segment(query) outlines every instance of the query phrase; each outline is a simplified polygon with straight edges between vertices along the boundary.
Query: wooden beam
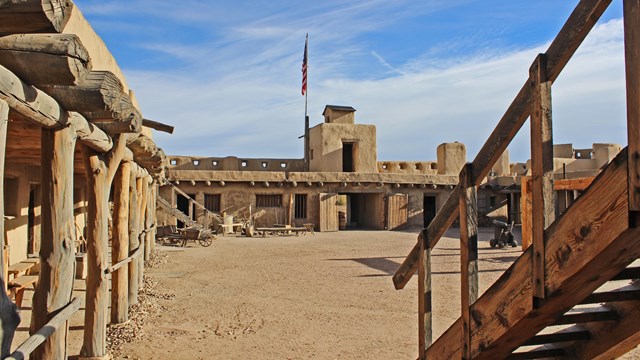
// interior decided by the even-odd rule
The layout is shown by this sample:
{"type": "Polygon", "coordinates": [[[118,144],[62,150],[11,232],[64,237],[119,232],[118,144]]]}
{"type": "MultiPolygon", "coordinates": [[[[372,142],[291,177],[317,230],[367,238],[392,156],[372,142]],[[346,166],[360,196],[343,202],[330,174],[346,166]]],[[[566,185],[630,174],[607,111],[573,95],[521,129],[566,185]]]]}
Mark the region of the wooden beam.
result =
{"type": "Polygon", "coordinates": [[[0,7],[0,35],[5,35],[19,33],[30,33],[34,32],[43,33],[60,32],[66,25],[71,15],[71,11],[74,6],[71,1],[61,0],[4,0],[0,7]]]}
{"type": "Polygon", "coordinates": [[[42,85],[77,85],[89,72],[91,67],[89,55],[77,36],[72,34],[17,34],[0,37],[0,63],[27,83],[37,86],[42,85]]]}
{"type": "Polygon", "coordinates": [[[73,126],[79,141],[99,153],[104,154],[113,148],[113,141],[111,137],[93,124],[88,122],[83,116],[75,112],[70,112],[69,115],[70,119],[69,121],[73,126]]]}
{"type": "Polygon", "coordinates": [[[171,134],[173,134],[174,128],[175,127],[155,121],[143,118],[142,121],[142,125],[153,129],[171,134]]]}
{"type": "Polygon", "coordinates": [[[629,152],[628,163],[629,173],[629,211],[640,211],[640,0],[623,0],[624,24],[625,59],[626,79],[627,121],[628,144],[629,152]]]}
{"type": "MultiPolygon", "coordinates": [[[[0,337],[1,341],[0,354],[0,358],[5,358],[10,354],[11,346],[16,329],[21,321],[17,307],[9,298],[6,291],[6,283],[7,279],[4,270],[5,263],[9,261],[5,257],[4,247],[5,241],[4,221],[0,221],[0,265],[3,269],[0,273],[0,337]]],[[[9,106],[6,101],[0,100],[0,189],[4,189],[5,159],[5,149],[7,137],[9,106]]],[[[0,191],[0,219],[4,219],[4,191],[0,191]]]]}
{"type": "Polygon", "coordinates": [[[113,134],[131,132],[140,132],[142,125],[142,117],[139,111],[133,104],[128,94],[124,92],[122,83],[113,73],[106,71],[92,71],[78,84],[73,86],[59,85],[41,86],[41,88],[53,97],[66,109],[78,112],[95,123],[102,121],[106,123],[105,128],[110,128],[113,134]],[[126,125],[113,125],[114,122],[124,123],[126,125]]]}
{"type": "Polygon", "coordinates": [[[471,348],[471,338],[470,323],[471,319],[470,308],[475,302],[478,296],[478,250],[477,246],[478,236],[477,190],[472,181],[473,177],[473,171],[472,164],[466,164],[460,176],[460,183],[464,188],[461,192],[459,200],[460,214],[460,236],[461,258],[461,293],[462,335],[462,359],[472,359],[471,348]]]}
{"type": "Polygon", "coordinates": [[[531,177],[527,176],[521,176],[521,223],[522,235],[521,245],[523,251],[527,249],[531,245],[532,241],[532,235],[531,231],[532,227],[531,222],[532,201],[531,184],[531,177]]]}
{"type": "Polygon", "coordinates": [[[553,180],[553,187],[555,191],[570,191],[575,190],[582,191],[586,189],[592,182],[596,178],[594,177],[579,178],[569,179],[557,179],[553,180]]]}
{"type": "Polygon", "coordinates": [[[425,356],[426,349],[432,344],[432,294],[431,259],[431,248],[428,244],[428,239],[420,242],[420,263],[418,269],[418,312],[419,316],[418,321],[419,325],[418,329],[419,337],[419,360],[425,360],[425,356]]]}
{"type": "MultiPolygon", "coordinates": [[[[40,266],[39,277],[33,300],[33,313],[31,327],[32,331],[42,328],[53,316],[70,302],[73,290],[76,263],[74,242],[76,234],[74,211],[74,174],[74,154],[76,142],[75,130],[70,126],[59,130],[42,129],[42,195],[40,266]]],[[[66,324],[62,329],[55,332],[36,351],[36,358],[57,359],[67,359],[66,344],[68,328],[66,324]]]]}
{"type": "Polygon", "coordinates": [[[545,299],[544,282],[545,276],[544,231],[555,219],[555,194],[553,190],[553,155],[551,83],[548,79],[546,71],[547,56],[543,54],[539,54],[530,69],[531,93],[531,158],[532,184],[531,191],[532,197],[531,220],[533,253],[533,271],[534,297],[538,299],[545,299]]]}
{"type": "MultiPolygon", "coordinates": [[[[131,172],[131,163],[122,161],[114,179],[113,231],[112,248],[112,264],[116,264],[129,256],[129,192],[131,172]]],[[[128,267],[123,267],[113,273],[111,280],[112,284],[111,289],[111,323],[116,324],[125,323],[128,319],[128,310],[129,305],[128,300],[129,293],[128,276],[128,267]]]]}

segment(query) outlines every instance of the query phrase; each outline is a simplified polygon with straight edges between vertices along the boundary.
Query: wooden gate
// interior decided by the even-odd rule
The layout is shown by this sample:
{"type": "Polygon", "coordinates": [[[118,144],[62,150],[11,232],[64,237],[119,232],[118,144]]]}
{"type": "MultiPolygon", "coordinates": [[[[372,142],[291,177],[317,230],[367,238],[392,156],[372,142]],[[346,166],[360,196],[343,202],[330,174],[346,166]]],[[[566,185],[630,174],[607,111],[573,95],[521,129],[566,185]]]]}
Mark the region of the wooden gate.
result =
{"type": "Polygon", "coordinates": [[[320,193],[319,195],[320,199],[319,204],[319,231],[324,232],[334,231],[338,231],[338,212],[336,203],[338,199],[338,194],[334,193],[320,193]]]}
{"type": "Polygon", "coordinates": [[[385,223],[385,228],[388,230],[392,230],[397,228],[407,223],[408,215],[408,194],[391,194],[386,196],[385,223]]]}

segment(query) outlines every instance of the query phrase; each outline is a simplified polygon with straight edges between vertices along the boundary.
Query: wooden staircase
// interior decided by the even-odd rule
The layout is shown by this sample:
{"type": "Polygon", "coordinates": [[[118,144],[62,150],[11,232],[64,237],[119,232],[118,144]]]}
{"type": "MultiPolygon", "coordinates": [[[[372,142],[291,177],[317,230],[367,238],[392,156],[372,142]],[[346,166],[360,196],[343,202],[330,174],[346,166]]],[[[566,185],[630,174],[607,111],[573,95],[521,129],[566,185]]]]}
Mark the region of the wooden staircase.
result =
{"type": "MultiPolygon", "coordinates": [[[[157,195],[157,204],[171,215],[175,217],[180,221],[184,223],[186,227],[192,227],[201,229],[205,226],[190,218],[191,217],[178,209],[173,207],[170,202],[157,195]]],[[[208,217],[212,218],[220,224],[224,223],[222,217],[218,214],[214,213],[209,210],[203,205],[198,202],[183,191],[178,187],[169,181],[168,184],[172,186],[173,190],[186,198],[192,203],[206,213],[208,217]]]]}
{"type": "Polygon", "coordinates": [[[553,188],[553,151],[551,105],[551,86],[612,0],[581,0],[545,53],[537,56],[530,69],[529,77],[474,160],[462,169],[459,182],[432,222],[419,234],[418,241],[393,278],[396,289],[402,289],[417,271],[418,275],[418,349],[419,359],[533,359],[548,358],[609,359],[622,355],[640,343],[640,264],[634,262],[640,258],[640,0],[623,0],[625,41],[628,146],[618,154],[565,212],[556,218],[553,188]],[[478,234],[477,189],[528,118],[531,124],[531,223],[532,244],[493,285],[478,298],[478,234]],[[460,220],[461,268],[461,317],[432,344],[431,251],[458,216],[460,220]]]}

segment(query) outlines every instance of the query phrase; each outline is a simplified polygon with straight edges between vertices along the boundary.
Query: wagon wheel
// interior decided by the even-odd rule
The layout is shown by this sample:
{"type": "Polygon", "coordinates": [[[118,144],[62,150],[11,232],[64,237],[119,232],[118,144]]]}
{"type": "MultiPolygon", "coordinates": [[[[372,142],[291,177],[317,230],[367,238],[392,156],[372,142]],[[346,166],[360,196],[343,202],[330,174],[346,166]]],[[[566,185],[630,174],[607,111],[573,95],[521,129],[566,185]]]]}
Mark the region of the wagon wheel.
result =
{"type": "Polygon", "coordinates": [[[209,247],[212,243],[215,237],[213,235],[209,234],[203,234],[201,238],[198,240],[201,246],[205,247],[209,247]]]}

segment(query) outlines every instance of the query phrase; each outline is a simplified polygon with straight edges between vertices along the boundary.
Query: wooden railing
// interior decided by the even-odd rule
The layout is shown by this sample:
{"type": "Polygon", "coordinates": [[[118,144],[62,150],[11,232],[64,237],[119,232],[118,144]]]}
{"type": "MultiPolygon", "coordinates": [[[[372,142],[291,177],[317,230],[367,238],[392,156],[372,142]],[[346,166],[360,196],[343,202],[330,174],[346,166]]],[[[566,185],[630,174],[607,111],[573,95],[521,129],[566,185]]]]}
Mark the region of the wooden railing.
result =
{"type": "MultiPolygon", "coordinates": [[[[416,271],[418,272],[419,320],[419,352],[421,360],[425,355],[425,350],[432,344],[431,281],[431,251],[456,218],[460,215],[461,261],[461,309],[464,332],[462,338],[462,357],[468,359],[472,357],[469,323],[469,309],[478,297],[477,208],[477,188],[530,116],[531,120],[532,191],[533,195],[532,224],[533,242],[532,273],[534,288],[534,303],[545,298],[544,230],[554,221],[554,207],[552,178],[553,166],[553,145],[551,129],[551,86],[558,77],[587,35],[610,4],[612,0],[581,0],[545,53],[538,55],[531,66],[528,78],[473,161],[465,166],[460,173],[460,180],[434,219],[418,236],[418,241],[393,277],[394,286],[399,290],[404,287],[416,271]]],[[[640,63],[640,0],[625,0],[625,38],[627,73],[629,156],[630,189],[640,189],[640,176],[634,176],[640,169],[640,63]]],[[[630,191],[629,210],[640,210],[640,191],[630,191]]]]}
{"type": "Polygon", "coordinates": [[[8,357],[4,360],[22,360],[29,357],[30,354],[50,336],[62,325],[69,320],[69,318],[79,310],[81,306],[81,299],[77,297],[64,307],[45,325],[26,340],[8,357]]]}
{"type": "Polygon", "coordinates": [[[139,238],[140,244],[132,254],[126,258],[119,261],[115,264],[112,264],[109,268],[105,269],[105,275],[111,274],[120,268],[134,260],[136,258],[144,254],[145,244],[145,234],[146,234],[156,228],[155,224],[150,227],[144,230],[139,234],[139,238]]]}

